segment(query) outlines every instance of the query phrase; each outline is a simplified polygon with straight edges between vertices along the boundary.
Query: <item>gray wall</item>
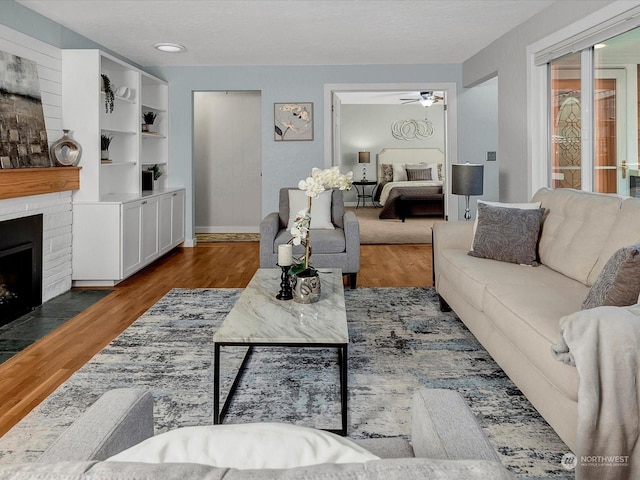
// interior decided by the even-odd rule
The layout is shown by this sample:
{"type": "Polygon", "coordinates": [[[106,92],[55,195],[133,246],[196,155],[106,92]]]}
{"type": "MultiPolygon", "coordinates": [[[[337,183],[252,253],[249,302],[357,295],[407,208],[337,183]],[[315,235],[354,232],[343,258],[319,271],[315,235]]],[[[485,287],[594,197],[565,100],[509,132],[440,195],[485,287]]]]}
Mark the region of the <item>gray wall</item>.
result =
{"type": "MultiPolygon", "coordinates": [[[[499,196],[499,178],[498,171],[502,156],[498,153],[496,161],[487,161],[487,152],[498,150],[498,78],[495,77],[479,85],[465,90],[464,95],[465,108],[464,113],[464,134],[459,143],[459,163],[471,163],[484,165],[484,195],[471,197],[470,202],[472,217],[475,218],[477,200],[482,199],[490,201],[497,201],[499,196]]],[[[459,218],[463,218],[465,206],[465,200],[461,199],[458,206],[459,218]]]]}
{"type": "Polygon", "coordinates": [[[207,91],[246,90],[261,91],[262,127],[262,214],[277,210],[279,189],[284,186],[296,186],[300,179],[306,177],[312,168],[324,166],[324,84],[407,83],[449,82],[461,85],[461,64],[445,64],[440,65],[379,65],[357,66],[299,66],[203,67],[154,67],[147,70],[169,81],[170,141],[170,154],[172,165],[172,185],[187,187],[186,238],[193,238],[193,175],[192,158],[193,154],[192,91],[207,91]],[[277,102],[314,102],[314,141],[274,142],[273,123],[273,105],[277,102]]]}
{"type": "Polygon", "coordinates": [[[522,25],[509,32],[463,63],[463,81],[465,87],[472,86],[497,75],[499,79],[498,97],[499,169],[499,197],[502,202],[527,201],[529,178],[527,166],[527,151],[528,117],[526,100],[527,90],[527,66],[526,47],[613,2],[581,0],[583,1],[558,1],[522,25]]]}

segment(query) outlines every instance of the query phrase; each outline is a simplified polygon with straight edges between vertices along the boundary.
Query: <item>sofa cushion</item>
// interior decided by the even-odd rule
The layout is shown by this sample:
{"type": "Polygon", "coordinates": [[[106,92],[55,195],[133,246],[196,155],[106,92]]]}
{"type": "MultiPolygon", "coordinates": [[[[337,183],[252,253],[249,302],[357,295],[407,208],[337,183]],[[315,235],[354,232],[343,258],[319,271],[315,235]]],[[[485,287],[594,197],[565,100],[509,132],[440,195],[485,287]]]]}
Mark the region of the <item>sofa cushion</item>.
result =
{"type": "Polygon", "coordinates": [[[609,232],[606,240],[595,265],[589,275],[587,285],[593,285],[602,270],[613,254],[620,248],[630,245],[640,243],[640,223],[638,220],[640,217],[640,198],[626,198],[622,203],[620,211],[616,217],[615,221],[609,232]]]}
{"type": "Polygon", "coordinates": [[[547,210],[542,228],[538,251],[541,263],[588,286],[589,275],[597,261],[606,240],[620,210],[621,201],[619,197],[567,189],[542,189],[533,196],[533,201],[540,201],[542,206],[547,210]]]}
{"type": "Polygon", "coordinates": [[[637,303],[640,292],[640,245],[632,245],[620,249],[609,259],[591,288],[582,305],[583,310],[603,306],[628,306],[637,303]]]}
{"type": "MultiPolygon", "coordinates": [[[[536,268],[521,265],[478,258],[467,255],[466,250],[445,248],[440,251],[439,264],[435,275],[446,275],[455,286],[457,291],[463,296],[477,309],[484,310],[485,291],[487,286],[507,283],[518,286],[526,292],[526,288],[535,285],[548,285],[554,288],[571,288],[576,286],[576,281],[558,273],[543,265],[536,268]]],[[[580,309],[580,303],[587,294],[588,288],[582,285],[583,296],[576,305],[575,310],[580,309]]]]}
{"type": "Polygon", "coordinates": [[[221,467],[242,469],[291,468],[327,463],[354,463],[375,460],[380,458],[353,442],[330,432],[294,425],[278,423],[250,423],[248,424],[199,426],[179,428],[150,438],[107,459],[106,461],[156,463],[195,463],[221,467]]]}
{"type": "Polygon", "coordinates": [[[478,223],[473,242],[473,248],[468,254],[472,256],[519,264],[537,266],[537,246],[544,209],[529,209],[507,208],[488,205],[483,203],[478,203],[478,223]]]}
{"type": "Polygon", "coordinates": [[[568,314],[578,310],[587,288],[574,280],[574,286],[561,288],[557,285],[531,285],[526,288],[528,295],[523,295],[523,287],[506,283],[488,286],[484,302],[485,312],[491,319],[495,326],[530,363],[568,398],[577,401],[578,376],[576,369],[559,363],[552,356],[551,347],[557,340],[559,333],[559,319],[568,314]]]}

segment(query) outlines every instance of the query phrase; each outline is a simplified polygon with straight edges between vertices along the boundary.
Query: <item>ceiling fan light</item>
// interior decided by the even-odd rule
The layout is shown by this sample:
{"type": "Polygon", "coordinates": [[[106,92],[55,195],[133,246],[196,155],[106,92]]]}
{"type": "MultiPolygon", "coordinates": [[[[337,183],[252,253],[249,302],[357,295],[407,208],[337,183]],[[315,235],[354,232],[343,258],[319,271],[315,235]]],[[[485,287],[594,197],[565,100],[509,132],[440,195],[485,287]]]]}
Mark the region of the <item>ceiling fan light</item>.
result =
{"type": "Polygon", "coordinates": [[[428,107],[432,105],[434,101],[432,98],[424,98],[420,100],[421,105],[425,107],[428,107]]]}

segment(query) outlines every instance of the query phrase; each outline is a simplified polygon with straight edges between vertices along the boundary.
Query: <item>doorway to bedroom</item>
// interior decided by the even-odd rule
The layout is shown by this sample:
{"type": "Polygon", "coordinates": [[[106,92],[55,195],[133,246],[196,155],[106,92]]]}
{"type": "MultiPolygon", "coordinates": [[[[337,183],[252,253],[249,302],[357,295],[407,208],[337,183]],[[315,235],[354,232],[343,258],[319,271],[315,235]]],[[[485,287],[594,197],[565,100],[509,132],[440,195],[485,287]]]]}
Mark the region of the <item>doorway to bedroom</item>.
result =
{"type": "Polygon", "coordinates": [[[345,194],[345,206],[356,214],[360,223],[361,244],[418,244],[431,242],[430,233],[433,222],[445,220],[445,180],[448,167],[447,115],[449,90],[440,85],[435,89],[433,85],[403,85],[368,86],[339,86],[331,92],[333,117],[332,132],[332,161],[346,171],[354,171],[354,188],[345,194]],[[431,179],[407,182],[408,178],[397,178],[386,184],[382,164],[386,167],[391,163],[397,163],[396,173],[404,173],[406,164],[428,165],[431,179]],[[411,200],[398,201],[400,193],[407,194],[410,189],[415,192],[411,200]]]}
{"type": "MultiPolygon", "coordinates": [[[[366,195],[376,195],[382,175],[378,154],[396,150],[403,157],[410,151],[417,151],[417,164],[431,161],[429,150],[440,157],[433,161],[441,164],[440,175],[434,170],[434,180],[441,180],[442,209],[445,219],[449,212],[457,212],[457,199],[445,194],[447,188],[446,181],[451,164],[457,160],[456,104],[456,83],[425,84],[341,84],[325,85],[325,111],[333,113],[325,116],[325,164],[338,165],[345,171],[353,170],[355,182],[367,181],[368,185],[358,186],[344,196],[346,205],[355,207],[359,202],[372,200],[366,195]]],[[[405,163],[414,163],[408,159],[405,163]]]]}

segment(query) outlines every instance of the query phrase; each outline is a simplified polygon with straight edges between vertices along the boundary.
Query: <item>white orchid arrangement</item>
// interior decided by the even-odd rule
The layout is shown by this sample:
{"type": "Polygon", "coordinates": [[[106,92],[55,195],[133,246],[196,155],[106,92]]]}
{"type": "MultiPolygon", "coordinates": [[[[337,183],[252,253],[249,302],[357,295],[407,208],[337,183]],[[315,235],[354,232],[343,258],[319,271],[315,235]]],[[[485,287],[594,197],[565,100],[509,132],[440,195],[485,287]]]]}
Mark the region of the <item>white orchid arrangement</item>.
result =
{"type": "Polygon", "coordinates": [[[349,190],[352,185],[353,173],[341,174],[338,166],[325,169],[313,168],[310,176],[299,182],[298,188],[306,193],[307,197],[307,208],[298,212],[290,231],[293,245],[305,245],[305,255],[294,264],[288,272],[292,275],[297,275],[303,272],[308,271],[311,275],[316,271],[309,266],[310,248],[310,237],[311,209],[312,199],[318,197],[324,190],[336,188],[340,190],[349,190]]]}

